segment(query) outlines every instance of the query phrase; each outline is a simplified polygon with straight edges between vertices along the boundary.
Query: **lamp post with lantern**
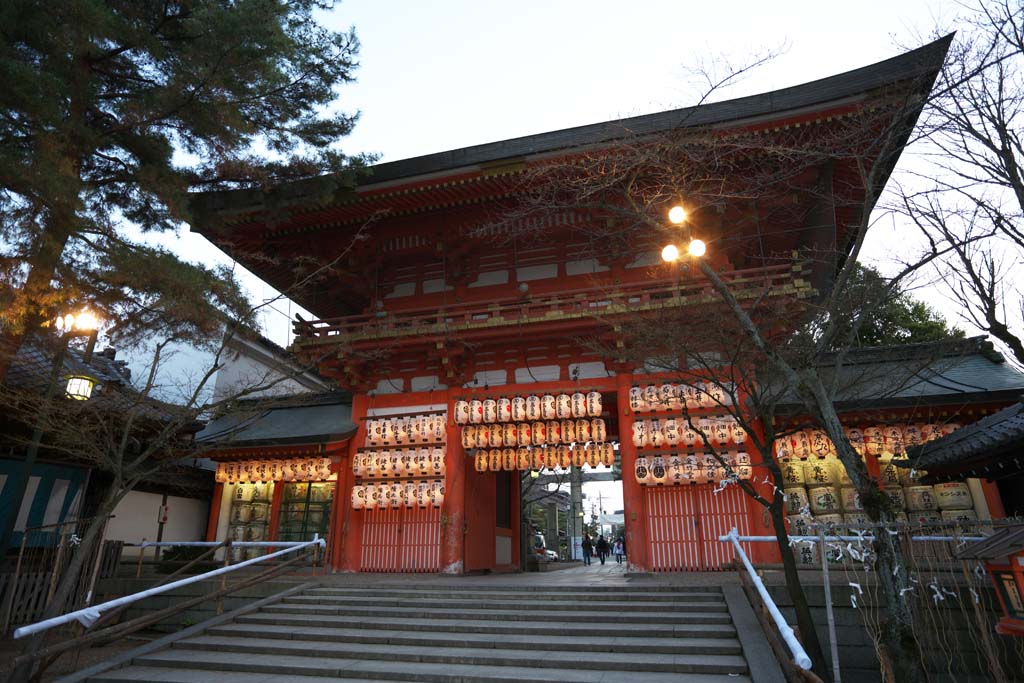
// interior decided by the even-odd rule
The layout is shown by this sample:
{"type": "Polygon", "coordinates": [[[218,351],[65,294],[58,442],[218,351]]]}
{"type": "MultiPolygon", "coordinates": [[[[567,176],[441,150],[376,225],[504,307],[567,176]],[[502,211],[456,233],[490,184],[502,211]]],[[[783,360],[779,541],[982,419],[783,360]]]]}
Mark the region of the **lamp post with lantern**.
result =
{"type": "MultiPolygon", "coordinates": [[[[689,228],[686,229],[688,240],[686,251],[691,257],[699,258],[704,256],[707,250],[707,246],[705,242],[691,236],[689,228]]],[[[671,208],[668,213],[669,221],[674,225],[681,225],[686,222],[687,216],[685,209],[678,205],[671,208]]],[[[670,243],[663,248],[661,254],[663,260],[670,263],[674,263],[679,260],[680,254],[679,248],[674,244],[670,243]]]]}
{"type": "MultiPolygon", "coordinates": [[[[0,501],[0,519],[4,523],[0,533],[0,566],[5,562],[17,520],[45,431],[46,420],[49,412],[49,405],[61,385],[62,373],[69,343],[73,337],[88,336],[82,364],[88,368],[96,343],[99,324],[98,316],[86,310],[76,314],[59,315],[54,324],[60,332],[59,344],[46,387],[43,401],[22,466],[10,479],[4,489],[5,494],[0,501]]],[[[75,400],[86,400],[90,398],[96,381],[85,373],[67,375],[64,387],[65,396],[75,400]]]]}

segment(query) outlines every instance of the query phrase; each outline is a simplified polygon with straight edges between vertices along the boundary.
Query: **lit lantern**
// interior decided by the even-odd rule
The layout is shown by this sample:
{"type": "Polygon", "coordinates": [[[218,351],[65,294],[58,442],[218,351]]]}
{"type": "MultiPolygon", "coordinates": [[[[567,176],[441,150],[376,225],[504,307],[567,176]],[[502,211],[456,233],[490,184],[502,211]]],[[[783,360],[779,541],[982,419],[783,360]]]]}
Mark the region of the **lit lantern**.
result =
{"type": "Polygon", "coordinates": [[[714,386],[709,383],[699,383],[698,387],[699,389],[699,395],[700,407],[705,408],[711,408],[716,406],[713,393],[714,386]]]}
{"type": "Polygon", "coordinates": [[[901,427],[897,425],[889,425],[883,428],[885,443],[885,451],[896,455],[903,454],[905,446],[903,439],[903,431],[901,427]]]}
{"type": "Polygon", "coordinates": [[[430,504],[430,498],[431,484],[426,481],[419,481],[417,484],[417,505],[422,508],[428,507],[430,504]]]}
{"type": "Polygon", "coordinates": [[[416,435],[414,429],[416,418],[411,416],[404,416],[396,419],[396,424],[395,428],[397,444],[412,444],[416,442],[416,435]]]}
{"type": "Polygon", "coordinates": [[[476,472],[484,472],[488,471],[488,463],[489,459],[487,455],[483,454],[477,454],[474,458],[474,467],[476,472]]]}
{"type": "Polygon", "coordinates": [[[541,404],[541,398],[535,395],[531,395],[526,398],[526,408],[525,415],[527,420],[533,421],[540,420],[542,415],[541,404]]]}
{"type": "Polygon", "coordinates": [[[958,423],[946,423],[941,426],[942,435],[945,436],[951,434],[961,427],[958,423]]]}
{"type": "Polygon", "coordinates": [[[675,394],[674,386],[671,384],[663,384],[659,386],[659,405],[662,410],[669,409],[672,405],[675,394]]]}
{"type": "Polygon", "coordinates": [[[568,469],[572,464],[572,455],[570,447],[566,445],[561,445],[556,447],[558,466],[563,469],[568,469]]]}
{"type": "Polygon", "coordinates": [[[426,440],[424,436],[426,432],[426,422],[424,416],[417,415],[408,419],[409,429],[409,437],[407,441],[410,443],[418,443],[426,440]]]}
{"type": "Polygon", "coordinates": [[[600,463],[600,451],[596,444],[592,443],[588,443],[583,448],[586,464],[592,468],[596,468],[600,463]]]}
{"type": "Polygon", "coordinates": [[[217,470],[223,470],[224,474],[224,483],[233,483],[236,481],[235,472],[235,468],[233,463],[220,463],[217,470]]]}
{"type": "Polygon", "coordinates": [[[576,421],[576,435],[577,441],[587,442],[593,440],[591,419],[580,419],[576,421]]]}
{"type": "Polygon", "coordinates": [[[585,395],[581,391],[576,391],[570,398],[570,413],[572,414],[564,417],[580,418],[588,416],[587,407],[587,400],[585,395]]]}
{"type": "Polygon", "coordinates": [[[647,424],[647,421],[642,419],[636,419],[632,425],[632,442],[635,447],[640,448],[647,447],[649,444],[647,424]]]}
{"type": "Polygon", "coordinates": [[[922,426],[922,440],[926,442],[934,440],[942,436],[942,425],[935,423],[929,423],[922,426]]]}
{"type": "Polygon", "coordinates": [[[665,446],[665,438],[661,427],[661,423],[659,419],[656,418],[648,421],[647,430],[649,437],[649,442],[652,447],[659,448],[665,446]]]}
{"type": "Polygon", "coordinates": [[[470,405],[468,401],[464,400],[455,401],[454,410],[454,417],[456,425],[465,425],[470,423],[470,405]]]}
{"type": "Polygon", "coordinates": [[[556,398],[550,394],[546,394],[541,397],[541,419],[546,420],[552,420],[557,417],[556,398]]]}
{"type": "Polygon", "coordinates": [[[662,429],[664,436],[665,443],[669,446],[673,447],[679,444],[680,438],[680,426],[676,418],[667,418],[664,422],[662,429]]]}
{"type": "Polygon", "coordinates": [[[651,478],[656,485],[662,485],[666,483],[667,478],[667,474],[666,464],[662,456],[655,456],[652,460],[650,469],[651,473],[651,478]]]}
{"type": "Polygon", "coordinates": [[[368,510],[374,510],[378,508],[380,501],[380,492],[378,486],[374,484],[365,485],[364,508],[368,510]]]}
{"type": "Polygon", "coordinates": [[[555,412],[555,418],[560,419],[566,419],[573,417],[572,400],[570,396],[566,394],[560,394],[556,397],[555,412]]]}
{"type": "Polygon", "coordinates": [[[526,408],[527,402],[525,398],[517,396],[511,399],[511,420],[517,422],[521,422],[527,419],[526,408]]]}
{"type": "Polygon", "coordinates": [[[215,483],[226,483],[228,480],[225,465],[222,463],[218,464],[215,475],[215,483]]]}
{"type": "Polygon", "coordinates": [[[810,430],[809,436],[811,443],[811,449],[814,456],[822,458],[835,454],[835,450],[831,441],[823,430],[817,429],[810,430]]]}
{"type": "Polygon", "coordinates": [[[733,419],[730,424],[730,429],[732,442],[738,445],[741,445],[746,443],[748,436],[746,429],[740,421],[733,419]]]}
{"type": "Polygon", "coordinates": [[[726,418],[716,418],[712,424],[712,441],[719,446],[723,447],[729,443],[731,438],[731,421],[726,418]]]}
{"type": "Polygon", "coordinates": [[[408,449],[402,449],[393,453],[392,461],[393,467],[393,475],[396,477],[401,477],[407,474],[407,465],[409,461],[409,453],[408,449]]]}
{"type": "Polygon", "coordinates": [[[680,410],[685,404],[685,386],[680,384],[671,384],[671,397],[669,403],[669,408],[675,410],[680,410]]]}
{"type": "Polygon", "coordinates": [[[508,447],[501,450],[502,465],[502,469],[506,471],[511,471],[516,469],[516,452],[515,448],[508,447]]]}
{"type": "Polygon", "coordinates": [[[598,442],[604,442],[607,437],[606,425],[604,420],[600,418],[595,418],[590,421],[591,425],[591,439],[598,442]]]}
{"type": "Polygon", "coordinates": [[[659,409],[660,405],[658,388],[655,384],[651,384],[644,387],[643,394],[644,401],[648,410],[654,411],[659,409]]]}
{"type": "Polygon", "coordinates": [[[600,453],[600,464],[610,468],[614,466],[615,460],[615,450],[613,444],[605,442],[607,443],[598,444],[598,448],[600,453]]]}
{"type": "Polygon", "coordinates": [[[381,419],[381,436],[380,443],[383,445],[391,445],[396,443],[395,424],[393,420],[389,419],[381,419]]]}
{"type": "Polygon", "coordinates": [[[430,463],[431,473],[436,476],[442,476],[445,472],[445,450],[440,447],[436,447],[430,450],[430,463]]]}
{"type": "Polygon", "coordinates": [[[859,454],[863,456],[865,452],[864,434],[862,430],[856,427],[852,427],[850,428],[845,428],[844,431],[846,437],[852,448],[859,454]]]}
{"type": "Polygon", "coordinates": [[[672,454],[666,458],[666,478],[667,482],[673,485],[679,485],[683,483],[685,479],[683,464],[683,458],[677,454],[672,454]]]}
{"type": "Polygon", "coordinates": [[[387,478],[395,475],[395,454],[399,451],[386,451],[378,456],[378,461],[379,477],[387,478]]]}
{"type": "Polygon", "coordinates": [[[813,457],[814,453],[812,446],[812,434],[811,430],[807,429],[795,433],[792,438],[795,443],[795,453],[798,458],[805,459],[813,457]]]}
{"type": "Polygon", "coordinates": [[[700,461],[697,455],[689,454],[682,457],[683,463],[683,469],[685,480],[692,482],[696,482],[700,468],[700,461]]]}
{"type": "Polygon", "coordinates": [[[568,419],[561,422],[561,437],[563,442],[568,443],[572,443],[576,441],[576,420],[568,419]]]}
{"type": "Polygon", "coordinates": [[[503,434],[504,430],[502,425],[492,424],[486,427],[488,434],[488,446],[493,448],[502,447],[504,444],[504,438],[503,434]]]}
{"type": "Polygon", "coordinates": [[[476,446],[479,448],[486,448],[490,447],[490,443],[491,427],[487,425],[481,425],[477,427],[476,436],[476,446]]]}
{"type": "Polygon", "coordinates": [[[532,431],[532,444],[535,446],[543,446],[546,442],[546,423],[539,421],[532,423],[531,433],[532,431]]]}
{"type": "Polygon", "coordinates": [[[502,440],[502,445],[506,447],[514,447],[518,446],[518,430],[516,425],[512,423],[506,423],[501,426],[502,440]]]}
{"type": "Polygon", "coordinates": [[[533,469],[554,469],[558,464],[557,454],[554,448],[542,447],[533,450],[540,455],[541,466],[533,469]]]}
{"type": "Polygon", "coordinates": [[[911,422],[910,424],[904,425],[902,429],[902,436],[903,444],[907,446],[914,446],[921,445],[924,441],[922,426],[911,422]]]}
{"type": "Polygon", "coordinates": [[[472,399],[469,401],[470,409],[470,423],[475,424],[479,424],[483,423],[483,402],[478,399],[472,399]]]}
{"type": "Polygon", "coordinates": [[[404,484],[396,482],[391,484],[389,488],[389,508],[396,509],[402,507],[404,495],[404,484]]]}
{"type": "Polygon", "coordinates": [[[592,417],[600,417],[602,413],[602,397],[600,393],[596,391],[591,391],[586,396],[586,406],[587,416],[592,417]]]}
{"type": "Polygon", "coordinates": [[[356,485],[352,487],[351,496],[351,506],[353,510],[362,510],[365,506],[365,486],[360,485],[356,485]]]}
{"type": "Polygon", "coordinates": [[[699,387],[694,384],[692,385],[683,385],[683,394],[682,399],[686,407],[691,409],[700,407],[700,392],[699,387]]]}
{"type": "Polygon", "coordinates": [[[510,399],[502,397],[497,400],[496,406],[497,412],[497,422],[509,422],[512,418],[512,403],[510,399]]]}
{"type": "Polygon", "coordinates": [[[447,441],[447,431],[446,416],[442,414],[437,414],[433,416],[432,433],[433,441],[440,443],[447,441]]]}
{"type": "Polygon", "coordinates": [[[517,440],[518,446],[523,447],[533,445],[532,436],[532,427],[530,423],[526,422],[523,422],[516,425],[517,431],[517,440]]]}
{"type": "Polygon", "coordinates": [[[585,446],[577,445],[571,448],[571,464],[575,467],[583,467],[586,463],[586,459],[585,446]]]}
{"type": "Polygon", "coordinates": [[[500,449],[492,449],[487,452],[488,456],[488,469],[493,472],[501,471],[502,467],[502,453],[500,449]]]}
{"type": "Polygon", "coordinates": [[[439,507],[443,504],[445,490],[443,481],[435,480],[430,485],[430,503],[435,507],[439,507]]]}
{"type": "Polygon", "coordinates": [[[473,426],[465,426],[461,432],[461,443],[464,449],[471,449],[476,447],[476,437],[477,427],[473,426]]]}
{"type": "Polygon", "coordinates": [[[546,462],[544,450],[541,448],[534,448],[530,450],[531,458],[531,465],[530,469],[538,471],[544,469],[546,462]]]}
{"type": "Polygon", "coordinates": [[[878,456],[882,455],[885,449],[885,439],[883,429],[879,426],[870,426],[863,430],[865,441],[865,450],[868,455],[874,455],[878,456]]]}
{"type": "Polygon", "coordinates": [[[683,421],[680,427],[681,432],[680,432],[682,444],[689,448],[694,448],[703,445],[699,434],[690,424],[689,421],[683,421]]]}
{"type": "Polygon", "coordinates": [[[520,447],[516,449],[517,469],[523,471],[531,469],[532,464],[530,450],[526,447],[520,447]]]}
{"type": "Polygon", "coordinates": [[[546,443],[550,445],[557,445],[562,441],[561,436],[561,423],[558,421],[550,421],[546,423],[546,443]]]}
{"type": "Polygon", "coordinates": [[[646,485],[650,475],[649,464],[646,457],[641,456],[636,458],[634,472],[636,481],[642,485],[646,485]]]}
{"type": "Polygon", "coordinates": [[[317,464],[317,476],[319,480],[326,480],[330,477],[331,471],[331,460],[328,458],[321,458],[317,464]]]}
{"type": "Polygon", "coordinates": [[[482,401],[482,408],[483,422],[491,424],[497,422],[497,403],[494,399],[488,398],[482,401]]]}
{"type": "MultiPolygon", "coordinates": [[[[376,478],[379,469],[378,466],[377,451],[369,451],[363,454],[363,467],[366,478],[376,478]]],[[[282,470],[290,470],[290,468],[286,465],[282,470]]],[[[283,477],[286,473],[283,471],[283,477]]]]}
{"type": "Polygon", "coordinates": [[[410,481],[403,484],[402,495],[402,505],[406,507],[411,507],[415,506],[417,497],[417,483],[410,481]]]}
{"type": "Polygon", "coordinates": [[[382,433],[381,435],[382,429],[381,421],[377,419],[367,419],[366,424],[366,444],[370,446],[376,446],[381,445],[382,433]]]}
{"type": "Polygon", "coordinates": [[[629,395],[629,399],[630,407],[633,412],[643,411],[647,410],[647,405],[644,396],[643,389],[637,386],[633,386],[630,390],[629,395]]]}

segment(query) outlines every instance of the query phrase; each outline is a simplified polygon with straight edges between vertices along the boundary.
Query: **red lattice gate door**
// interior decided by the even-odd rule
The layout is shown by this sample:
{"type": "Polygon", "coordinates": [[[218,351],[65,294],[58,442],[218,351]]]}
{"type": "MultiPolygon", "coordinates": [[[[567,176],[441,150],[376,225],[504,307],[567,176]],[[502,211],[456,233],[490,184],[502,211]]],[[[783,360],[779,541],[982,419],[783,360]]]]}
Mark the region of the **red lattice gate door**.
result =
{"type": "MultiPolygon", "coordinates": [[[[718,541],[719,537],[727,533],[734,527],[742,534],[750,534],[749,505],[753,502],[737,487],[729,487],[715,491],[715,485],[695,485],[676,487],[645,487],[651,569],[655,571],[697,571],[720,570],[724,564],[733,562],[734,553],[731,544],[718,541]]],[[[751,550],[748,542],[743,548],[749,555],[751,550]]]]}
{"type": "Polygon", "coordinates": [[[364,511],[360,569],[366,572],[436,572],[440,570],[440,547],[441,533],[439,508],[401,508],[397,509],[377,509],[364,511]]]}

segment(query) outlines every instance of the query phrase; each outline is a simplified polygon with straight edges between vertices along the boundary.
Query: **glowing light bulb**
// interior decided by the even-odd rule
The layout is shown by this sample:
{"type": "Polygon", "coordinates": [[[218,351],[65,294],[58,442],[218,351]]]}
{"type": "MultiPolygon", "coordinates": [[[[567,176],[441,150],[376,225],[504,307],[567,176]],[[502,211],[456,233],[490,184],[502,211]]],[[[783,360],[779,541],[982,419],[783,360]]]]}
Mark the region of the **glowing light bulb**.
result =
{"type": "Polygon", "coordinates": [[[688,252],[691,256],[700,257],[706,253],[706,244],[702,240],[694,239],[688,244],[688,252]]]}
{"type": "Polygon", "coordinates": [[[93,313],[89,311],[84,311],[77,316],[75,323],[77,328],[84,331],[91,331],[97,328],[99,322],[97,316],[93,313]]]}
{"type": "Polygon", "coordinates": [[[678,205],[671,208],[668,214],[669,220],[674,224],[680,224],[686,220],[686,210],[681,206],[678,205]]]}
{"type": "Polygon", "coordinates": [[[662,259],[666,262],[675,262],[679,257],[679,250],[675,245],[669,244],[662,249],[661,254],[662,259]]]}

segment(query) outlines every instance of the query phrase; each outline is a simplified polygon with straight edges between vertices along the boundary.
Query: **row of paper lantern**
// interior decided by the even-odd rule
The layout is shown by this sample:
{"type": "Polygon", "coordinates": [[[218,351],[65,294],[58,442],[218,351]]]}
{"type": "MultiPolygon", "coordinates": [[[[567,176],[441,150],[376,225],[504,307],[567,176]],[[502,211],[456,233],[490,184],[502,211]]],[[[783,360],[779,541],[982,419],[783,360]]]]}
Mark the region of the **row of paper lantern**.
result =
{"type": "Polygon", "coordinates": [[[393,445],[410,445],[426,443],[444,443],[446,439],[446,414],[441,413],[425,415],[411,415],[392,417],[368,418],[366,424],[367,430],[366,445],[370,446],[393,445]]]}
{"type": "Polygon", "coordinates": [[[404,449],[371,451],[358,452],[352,459],[353,474],[358,478],[383,478],[413,476],[444,476],[446,471],[445,460],[445,449],[441,447],[421,447],[404,449]]]}
{"type": "Polygon", "coordinates": [[[478,452],[474,458],[474,467],[477,472],[496,471],[535,470],[589,466],[594,467],[601,465],[612,467],[615,462],[615,449],[612,443],[590,443],[585,445],[579,444],[572,446],[567,445],[532,448],[523,447],[515,448],[490,449],[484,452],[478,452]]]}
{"type": "Polygon", "coordinates": [[[510,423],[499,425],[470,425],[462,428],[461,441],[464,448],[491,448],[537,446],[567,444],[583,442],[604,442],[607,438],[607,432],[604,420],[600,418],[588,419],[510,423]]]}
{"type": "Polygon", "coordinates": [[[749,480],[752,475],[752,468],[749,454],[744,452],[721,453],[721,461],[712,454],[672,454],[664,456],[638,457],[635,464],[634,473],[637,482],[643,486],[702,484],[735,479],[749,480]]]}
{"type": "Polygon", "coordinates": [[[357,485],[353,486],[351,497],[351,506],[355,510],[394,509],[406,507],[440,507],[443,503],[445,491],[444,482],[440,480],[417,480],[404,482],[357,485]]]}
{"type": "Polygon", "coordinates": [[[570,394],[553,394],[508,397],[464,400],[457,401],[454,406],[455,423],[459,425],[476,424],[489,424],[507,422],[518,422],[593,417],[599,417],[602,413],[602,398],[600,392],[592,391],[585,394],[581,392],[570,394]]]}
{"type": "MultiPolygon", "coordinates": [[[[903,453],[906,447],[922,444],[953,432],[960,426],[956,424],[916,423],[901,425],[879,425],[860,427],[850,427],[844,429],[846,437],[855,451],[862,455],[885,456],[903,453]]],[[[781,460],[792,458],[804,459],[814,457],[825,457],[836,454],[835,445],[823,430],[815,429],[808,429],[799,431],[776,440],[775,447],[776,456],[781,460]]]]}
{"type": "Polygon", "coordinates": [[[723,446],[728,444],[743,445],[747,439],[747,432],[739,422],[727,417],[705,417],[694,420],[698,429],[693,429],[685,419],[670,417],[669,418],[636,420],[632,427],[632,440],[634,445],[641,448],[648,447],[676,447],[681,445],[688,448],[703,448],[705,444],[701,433],[707,436],[712,445],[723,446]]]}
{"type": "Polygon", "coordinates": [[[215,482],[228,484],[239,483],[280,481],[289,482],[306,482],[327,480],[330,476],[331,463],[329,458],[305,458],[307,459],[259,460],[218,463],[215,475],[215,482]]]}
{"type": "Polygon", "coordinates": [[[724,385],[700,382],[692,384],[664,383],[659,385],[651,384],[644,387],[635,386],[630,389],[629,397],[630,409],[635,412],[644,412],[666,410],[713,408],[731,405],[731,395],[724,389],[724,385]]]}

